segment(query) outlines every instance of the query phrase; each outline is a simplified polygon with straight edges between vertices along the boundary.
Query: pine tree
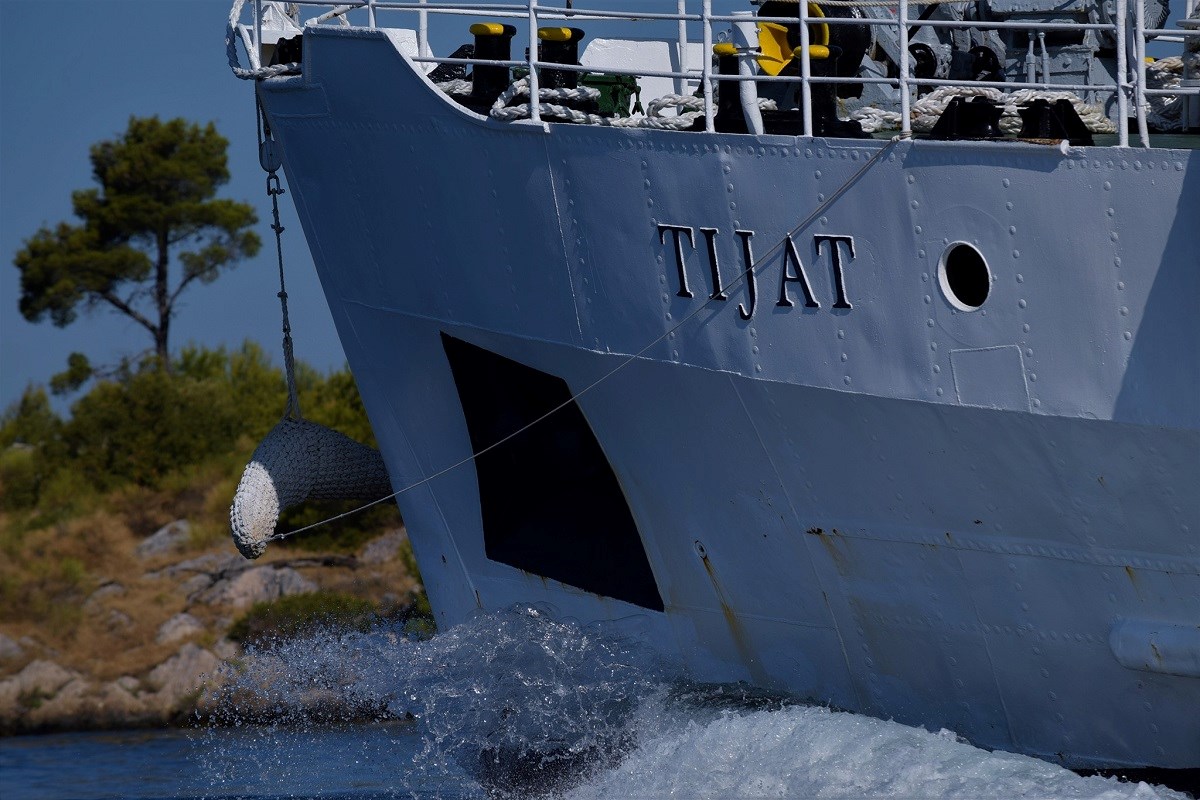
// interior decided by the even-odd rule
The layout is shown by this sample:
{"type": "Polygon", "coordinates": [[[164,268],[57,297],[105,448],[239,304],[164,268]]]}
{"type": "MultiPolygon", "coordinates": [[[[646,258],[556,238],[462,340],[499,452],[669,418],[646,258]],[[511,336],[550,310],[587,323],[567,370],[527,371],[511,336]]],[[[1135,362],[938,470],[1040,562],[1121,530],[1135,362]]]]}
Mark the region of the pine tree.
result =
{"type": "Polygon", "coordinates": [[[151,335],[159,368],[170,370],[169,331],[181,294],[195,282],[208,283],[246,257],[256,255],[261,241],[249,228],[258,221],[251,205],[214,197],[229,178],[226,154],[227,142],[210,123],[203,127],[179,118],[163,122],[156,117],[132,118],[120,139],[98,142],[89,152],[97,188],[79,189],[72,194],[74,214],[82,221],[41,228],[25,242],[13,261],[21,273],[20,312],[32,323],[48,318],[60,328],[73,323],[79,310],[107,306],[135,321],[151,335]]]}

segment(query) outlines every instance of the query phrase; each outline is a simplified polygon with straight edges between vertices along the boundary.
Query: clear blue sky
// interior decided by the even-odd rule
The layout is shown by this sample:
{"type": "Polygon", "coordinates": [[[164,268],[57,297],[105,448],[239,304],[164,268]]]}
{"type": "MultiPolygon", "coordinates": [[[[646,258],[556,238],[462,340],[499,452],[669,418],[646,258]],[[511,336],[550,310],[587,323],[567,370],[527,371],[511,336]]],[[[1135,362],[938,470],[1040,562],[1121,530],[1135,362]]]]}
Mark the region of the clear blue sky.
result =
{"type": "MultiPolygon", "coordinates": [[[[189,342],[236,346],[246,339],[257,340],[281,364],[277,285],[264,176],[257,160],[252,86],[233,77],[224,59],[223,30],[230,0],[0,0],[0,410],[15,401],[29,383],[44,383],[64,366],[70,351],[84,352],[95,364],[115,363],[122,354],[138,353],[153,344],[146,331],[117,313],[98,308],[64,329],[26,322],[18,311],[19,273],[11,261],[25,240],[42,225],[73,218],[69,199],[73,189],[93,186],[87,151],[92,143],[122,134],[131,115],[213,121],[229,142],[229,166],[233,177],[220,194],[253,204],[258,211],[264,247],[257,258],[244,262],[211,285],[189,288],[172,329],[173,350],[189,342]]],[[[341,367],[344,358],[289,196],[282,203],[289,300],[297,356],[322,369],[341,367]]]]}

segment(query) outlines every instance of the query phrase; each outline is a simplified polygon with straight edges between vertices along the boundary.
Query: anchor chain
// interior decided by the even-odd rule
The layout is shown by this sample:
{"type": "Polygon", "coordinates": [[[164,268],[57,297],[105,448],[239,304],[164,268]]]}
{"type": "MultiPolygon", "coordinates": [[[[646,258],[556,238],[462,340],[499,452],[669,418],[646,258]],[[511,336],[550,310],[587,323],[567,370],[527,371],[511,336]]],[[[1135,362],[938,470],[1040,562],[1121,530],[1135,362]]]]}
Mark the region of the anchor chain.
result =
{"type": "Polygon", "coordinates": [[[277,144],[271,135],[269,126],[262,112],[261,105],[255,101],[258,122],[259,152],[260,165],[267,172],[266,190],[272,204],[272,229],[275,235],[279,283],[280,288],[277,294],[281,305],[284,363],[288,397],[283,419],[303,420],[296,383],[293,342],[291,332],[282,248],[282,234],[285,229],[281,223],[278,198],[285,193],[277,173],[282,164],[277,144]]]}

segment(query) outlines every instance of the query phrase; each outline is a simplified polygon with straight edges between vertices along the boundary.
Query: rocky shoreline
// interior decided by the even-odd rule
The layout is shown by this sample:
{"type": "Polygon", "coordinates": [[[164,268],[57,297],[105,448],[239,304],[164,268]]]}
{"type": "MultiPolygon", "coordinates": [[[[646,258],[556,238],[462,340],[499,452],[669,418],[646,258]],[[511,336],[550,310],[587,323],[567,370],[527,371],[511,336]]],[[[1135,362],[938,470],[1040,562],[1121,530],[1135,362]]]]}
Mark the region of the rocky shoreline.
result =
{"type": "Polygon", "coordinates": [[[16,734],[153,727],[182,723],[199,709],[199,700],[209,676],[214,675],[222,661],[215,653],[188,642],[175,654],[140,678],[128,674],[110,682],[94,681],[79,672],[65,668],[53,661],[38,659],[29,663],[17,674],[0,682],[0,734],[16,734]]]}
{"type": "Polygon", "coordinates": [[[227,543],[196,554],[190,544],[189,525],[182,519],[167,525],[132,549],[125,573],[102,578],[72,613],[82,615],[78,633],[68,642],[51,642],[36,629],[0,625],[0,735],[176,725],[207,713],[224,664],[238,665],[243,647],[229,636],[238,619],[252,609],[290,596],[325,592],[368,601],[376,607],[399,607],[422,591],[409,574],[401,550],[408,545],[403,529],[390,531],[371,540],[355,554],[281,552],[254,562],[244,561],[227,543]]]}

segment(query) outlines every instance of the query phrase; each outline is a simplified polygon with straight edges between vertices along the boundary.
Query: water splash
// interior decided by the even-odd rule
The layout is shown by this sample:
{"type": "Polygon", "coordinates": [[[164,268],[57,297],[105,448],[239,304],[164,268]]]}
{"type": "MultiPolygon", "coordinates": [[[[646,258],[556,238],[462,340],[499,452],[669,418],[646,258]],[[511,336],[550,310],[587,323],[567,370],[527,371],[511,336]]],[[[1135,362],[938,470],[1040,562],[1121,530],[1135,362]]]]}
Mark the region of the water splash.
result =
{"type": "Polygon", "coordinates": [[[248,763],[262,771],[279,767],[276,759],[314,724],[348,724],[367,720],[409,724],[421,741],[403,773],[404,783],[419,787],[469,775],[490,794],[520,796],[558,791],[610,766],[636,742],[630,720],[644,701],[663,688],[663,668],[649,648],[603,629],[556,618],[551,609],[524,606],[501,614],[484,614],[426,641],[385,629],[365,634],[330,630],[249,650],[244,658],[224,671],[225,683],[207,703],[214,709],[208,723],[222,727],[256,724],[262,740],[256,749],[268,755],[248,763]]]}
{"type": "Polygon", "coordinates": [[[975,796],[1140,800],[1184,798],[1168,789],[1076,774],[1037,759],[976,749],[948,732],[935,733],[862,716],[802,705],[733,687],[696,687],[669,681],[671,672],[642,644],[603,629],[556,618],[551,608],[519,608],[500,614],[484,614],[425,641],[384,629],[368,633],[329,631],[251,651],[228,671],[227,682],[216,697],[205,760],[212,793],[227,795],[245,783],[246,771],[256,772],[255,793],[314,795],[353,791],[354,796],[519,797],[554,795],[582,800],[617,797],[909,797],[952,798],[975,796]],[[346,727],[366,720],[374,725],[346,727]]]}

